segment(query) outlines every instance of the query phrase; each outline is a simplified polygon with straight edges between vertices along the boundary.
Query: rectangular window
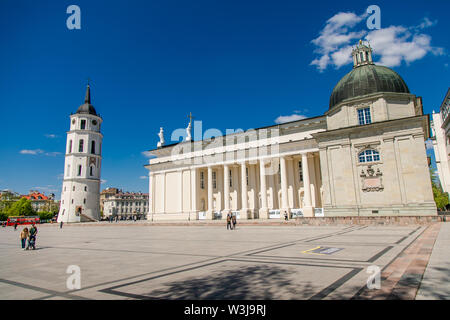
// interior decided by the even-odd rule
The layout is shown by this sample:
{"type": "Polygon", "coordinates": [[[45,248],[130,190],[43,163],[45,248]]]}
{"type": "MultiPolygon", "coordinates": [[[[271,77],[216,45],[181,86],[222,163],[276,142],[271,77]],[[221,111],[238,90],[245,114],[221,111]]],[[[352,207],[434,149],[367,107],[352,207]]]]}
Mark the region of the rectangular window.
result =
{"type": "Polygon", "coordinates": [[[204,187],[204,173],[202,170],[200,173],[200,185],[201,189],[204,189],[205,185],[204,187]]]}
{"type": "Polygon", "coordinates": [[[83,152],[84,146],[84,141],[82,138],[79,142],[79,152],[83,152]]]}
{"type": "Polygon", "coordinates": [[[69,148],[68,153],[72,153],[72,140],[70,140],[69,144],[69,148]]]}
{"type": "Polygon", "coordinates": [[[80,164],[78,167],[78,174],[76,175],[81,176],[82,168],[82,167],[80,164]]]}
{"type": "Polygon", "coordinates": [[[213,189],[217,189],[217,184],[216,173],[214,170],[212,173],[213,187],[213,189]]]}
{"type": "Polygon", "coordinates": [[[86,127],[86,120],[81,120],[81,125],[80,126],[81,130],[84,130],[86,127]]]}
{"type": "Polygon", "coordinates": [[[371,124],[371,117],[370,108],[365,108],[363,109],[358,109],[358,119],[359,125],[371,124]]]}
{"type": "Polygon", "coordinates": [[[232,187],[232,170],[229,170],[229,187],[232,187]]]}
{"type": "Polygon", "coordinates": [[[249,184],[249,169],[247,166],[246,171],[246,183],[248,187],[249,184]]]}
{"type": "Polygon", "coordinates": [[[300,160],[298,163],[299,177],[299,181],[302,182],[303,182],[303,176],[302,167],[302,163],[300,160]]]}
{"type": "Polygon", "coordinates": [[[279,163],[278,172],[278,183],[281,184],[281,167],[279,163]]]}

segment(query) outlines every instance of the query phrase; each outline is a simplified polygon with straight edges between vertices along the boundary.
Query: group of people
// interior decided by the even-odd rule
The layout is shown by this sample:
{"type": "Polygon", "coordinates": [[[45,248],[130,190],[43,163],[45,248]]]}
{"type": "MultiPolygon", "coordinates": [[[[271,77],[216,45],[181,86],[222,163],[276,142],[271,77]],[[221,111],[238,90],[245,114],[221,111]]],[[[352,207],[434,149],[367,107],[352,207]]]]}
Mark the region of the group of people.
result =
{"type": "Polygon", "coordinates": [[[29,231],[27,227],[23,229],[20,235],[22,248],[24,250],[28,250],[30,249],[35,250],[36,248],[36,238],[38,230],[37,229],[35,225],[33,224],[29,231]],[[27,243],[27,239],[28,241],[28,246],[27,243]]]}
{"type": "Polygon", "coordinates": [[[236,222],[237,224],[236,215],[231,215],[233,214],[229,213],[227,215],[227,231],[228,229],[232,230],[236,228],[236,222]]]}

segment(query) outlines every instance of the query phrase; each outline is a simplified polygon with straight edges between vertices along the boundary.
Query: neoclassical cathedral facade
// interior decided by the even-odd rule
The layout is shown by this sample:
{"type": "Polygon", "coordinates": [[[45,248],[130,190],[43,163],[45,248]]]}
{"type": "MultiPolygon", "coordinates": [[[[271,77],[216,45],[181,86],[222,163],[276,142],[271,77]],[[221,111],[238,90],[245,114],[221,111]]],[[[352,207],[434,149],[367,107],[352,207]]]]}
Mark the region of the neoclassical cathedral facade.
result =
{"type": "Polygon", "coordinates": [[[332,92],[328,111],[321,116],[220,136],[205,137],[197,141],[192,140],[190,134],[191,122],[187,130],[187,137],[182,142],[165,145],[162,127],[157,148],[148,151],[153,156],[145,167],[149,170],[149,208],[148,221],[224,219],[229,212],[241,219],[279,219],[300,217],[345,216],[392,216],[437,215],[436,206],[433,197],[425,145],[425,140],[429,139],[429,116],[423,113],[421,98],[411,93],[403,79],[394,70],[373,64],[371,46],[360,41],[353,51],[353,69],[338,82],[332,92]]]}

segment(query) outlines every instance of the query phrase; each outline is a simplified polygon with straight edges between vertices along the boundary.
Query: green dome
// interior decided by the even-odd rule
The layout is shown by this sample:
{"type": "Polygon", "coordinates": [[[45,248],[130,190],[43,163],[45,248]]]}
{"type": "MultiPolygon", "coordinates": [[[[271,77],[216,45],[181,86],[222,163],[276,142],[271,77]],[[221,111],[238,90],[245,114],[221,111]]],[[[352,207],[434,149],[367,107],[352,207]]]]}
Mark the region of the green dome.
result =
{"type": "Polygon", "coordinates": [[[372,64],[364,64],[356,67],[339,81],[333,90],[330,99],[329,107],[330,109],[341,102],[345,100],[370,94],[382,92],[409,93],[409,89],[403,79],[394,71],[386,67],[372,64]]]}

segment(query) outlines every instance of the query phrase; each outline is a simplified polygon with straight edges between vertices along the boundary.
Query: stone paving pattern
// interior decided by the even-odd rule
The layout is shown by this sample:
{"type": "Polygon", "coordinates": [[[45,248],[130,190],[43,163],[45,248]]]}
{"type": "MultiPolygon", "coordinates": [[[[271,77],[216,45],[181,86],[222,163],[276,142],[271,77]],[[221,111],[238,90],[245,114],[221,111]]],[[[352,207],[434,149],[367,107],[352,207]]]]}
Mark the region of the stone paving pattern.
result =
{"type": "Polygon", "coordinates": [[[39,225],[37,251],[23,251],[20,247],[19,233],[22,227],[15,231],[10,227],[0,229],[0,299],[255,299],[376,299],[380,298],[397,299],[414,299],[430,254],[441,223],[402,226],[360,225],[306,226],[278,222],[274,225],[249,225],[239,224],[236,230],[226,230],[226,225],[222,222],[206,225],[198,224],[166,226],[144,222],[130,222],[109,223],[65,224],[61,230],[57,224],[39,225]],[[368,277],[367,268],[375,264],[382,269],[382,289],[368,292],[365,288],[368,277]],[[81,290],[68,290],[65,283],[70,275],[65,271],[69,265],[78,265],[81,269],[81,290]],[[320,246],[343,249],[330,254],[316,254],[307,251],[320,246]]]}

